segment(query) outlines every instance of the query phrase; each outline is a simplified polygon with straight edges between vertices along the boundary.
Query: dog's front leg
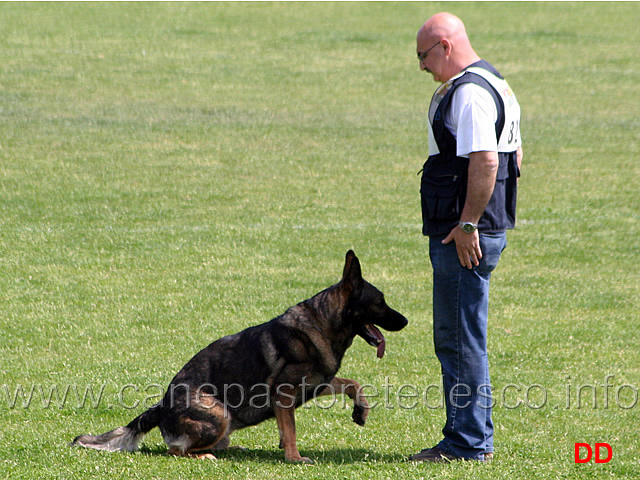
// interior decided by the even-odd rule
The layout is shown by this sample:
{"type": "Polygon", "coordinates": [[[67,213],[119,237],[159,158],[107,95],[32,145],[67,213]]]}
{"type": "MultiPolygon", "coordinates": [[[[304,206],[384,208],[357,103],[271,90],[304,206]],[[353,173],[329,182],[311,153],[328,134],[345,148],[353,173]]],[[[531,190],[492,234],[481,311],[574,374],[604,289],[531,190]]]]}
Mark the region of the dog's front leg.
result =
{"type": "Polygon", "coordinates": [[[290,462],[307,463],[314,463],[310,458],[301,456],[298,450],[296,440],[295,413],[295,395],[290,395],[283,392],[277,395],[273,406],[275,415],[277,421],[280,437],[280,445],[284,450],[285,460],[290,462]]]}
{"type": "Polygon", "coordinates": [[[338,394],[346,395],[355,402],[352,416],[353,421],[360,426],[364,426],[369,413],[369,405],[360,385],[357,381],[351,379],[336,377],[334,377],[331,381],[329,386],[322,391],[318,396],[332,396],[338,394]]]}

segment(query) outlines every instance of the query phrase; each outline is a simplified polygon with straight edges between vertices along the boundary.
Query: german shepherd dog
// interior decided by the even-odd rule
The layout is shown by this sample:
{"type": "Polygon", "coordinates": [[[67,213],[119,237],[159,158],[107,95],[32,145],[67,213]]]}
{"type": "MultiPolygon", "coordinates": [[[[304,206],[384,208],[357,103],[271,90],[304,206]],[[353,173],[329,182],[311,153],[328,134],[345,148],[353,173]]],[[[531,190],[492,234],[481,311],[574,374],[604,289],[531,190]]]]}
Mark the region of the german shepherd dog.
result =
{"type": "Polygon", "coordinates": [[[357,381],[335,377],[346,351],[357,334],[377,349],[377,356],[382,358],[385,348],[385,339],[377,326],[389,331],[399,331],[408,324],[405,317],[387,306],[382,292],[362,278],[360,262],[352,250],[347,252],[342,280],[268,322],[215,341],[195,355],[172,380],[161,402],[153,406],[126,425],[100,435],[82,435],[75,438],[72,445],[111,451],[135,451],[143,436],[155,427],[159,427],[171,455],[204,458],[215,458],[211,452],[229,447],[229,436],[233,431],[257,424],[275,416],[286,461],[313,463],[309,458],[302,457],[297,449],[294,410],[308,400],[322,395],[345,394],[354,402],[352,419],[363,426],[369,412],[369,406],[357,381]]]}

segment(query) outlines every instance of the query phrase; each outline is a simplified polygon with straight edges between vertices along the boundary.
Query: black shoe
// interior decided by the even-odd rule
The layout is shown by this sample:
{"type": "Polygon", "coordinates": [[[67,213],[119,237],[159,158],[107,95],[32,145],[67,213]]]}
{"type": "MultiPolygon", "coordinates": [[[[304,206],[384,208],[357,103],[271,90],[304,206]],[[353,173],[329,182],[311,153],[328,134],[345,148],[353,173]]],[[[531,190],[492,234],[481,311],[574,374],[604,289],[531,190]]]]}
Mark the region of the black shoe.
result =
{"type": "Polygon", "coordinates": [[[448,463],[459,460],[463,460],[463,458],[448,454],[444,452],[436,446],[429,449],[425,449],[420,452],[409,457],[410,461],[422,462],[443,463],[448,463]]]}
{"type": "MultiPolygon", "coordinates": [[[[443,452],[438,446],[432,448],[423,450],[419,453],[409,457],[409,461],[440,463],[448,463],[461,460],[467,460],[467,459],[443,452]]],[[[493,453],[484,453],[484,460],[476,460],[474,461],[489,462],[493,460],[493,453]]]]}

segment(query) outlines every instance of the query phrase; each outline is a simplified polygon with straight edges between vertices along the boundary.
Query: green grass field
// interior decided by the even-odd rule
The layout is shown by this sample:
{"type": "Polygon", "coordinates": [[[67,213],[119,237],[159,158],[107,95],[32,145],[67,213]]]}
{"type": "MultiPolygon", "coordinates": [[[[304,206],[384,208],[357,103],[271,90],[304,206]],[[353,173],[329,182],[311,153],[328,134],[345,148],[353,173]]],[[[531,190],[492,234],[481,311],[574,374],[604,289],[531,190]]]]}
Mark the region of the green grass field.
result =
{"type": "Polygon", "coordinates": [[[634,478],[640,461],[640,315],[640,214],[640,87],[638,3],[554,3],[112,3],[1,3],[0,12],[0,477],[9,478],[263,479],[268,478],[385,479],[634,478]],[[432,350],[430,276],[426,241],[421,235],[418,171],[426,158],[426,108],[436,84],[417,68],[414,37],[423,20],[443,9],[462,17],[477,51],[506,74],[521,103],[525,161],[520,187],[519,222],[493,280],[490,328],[490,358],[495,398],[496,460],[490,464],[423,465],[406,462],[406,456],[439,442],[445,413],[438,406],[439,365],[432,350]],[[387,355],[379,361],[373,348],[356,338],[340,372],[370,386],[379,404],[363,429],[350,422],[350,409],[320,403],[298,411],[298,447],[317,462],[312,466],[285,464],[274,420],[234,434],[232,440],[250,451],[220,453],[217,462],[167,457],[159,431],[150,432],[137,454],[107,453],[69,448],[74,435],[105,431],[128,422],[154,401],[180,367],[211,340],[273,317],[338,280],[349,247],[361,258],[365,277],[384,291],[390,305],[410,318],[408,329],[387,335],[387,355]],[[607,464],[574,464],[574,443],[610,443],[614,458],[607,464]]]}

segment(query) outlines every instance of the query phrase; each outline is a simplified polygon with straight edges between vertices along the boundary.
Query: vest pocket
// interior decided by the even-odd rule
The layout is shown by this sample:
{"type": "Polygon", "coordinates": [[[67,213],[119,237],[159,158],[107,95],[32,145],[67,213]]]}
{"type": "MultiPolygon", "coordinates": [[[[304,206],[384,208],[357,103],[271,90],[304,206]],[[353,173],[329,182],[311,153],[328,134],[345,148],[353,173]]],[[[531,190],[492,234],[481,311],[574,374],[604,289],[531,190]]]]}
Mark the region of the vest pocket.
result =
{"type": "Polygon", "coordinates": [[[500,161],[496,176],[496,180],[499,181],[503,181],[509,178],[509,164],[507,160],[503,160],[505,161],[500,161]]]}
{"type": "Polygon", "coordinates": [[[432,221],[449,221],[459,219],[464,200],[460,196],[461,182],[458,175],[445,175],[434,177],[428,177],[423,175],[421,182],[421,199],[423,220],[432,221]]]}

